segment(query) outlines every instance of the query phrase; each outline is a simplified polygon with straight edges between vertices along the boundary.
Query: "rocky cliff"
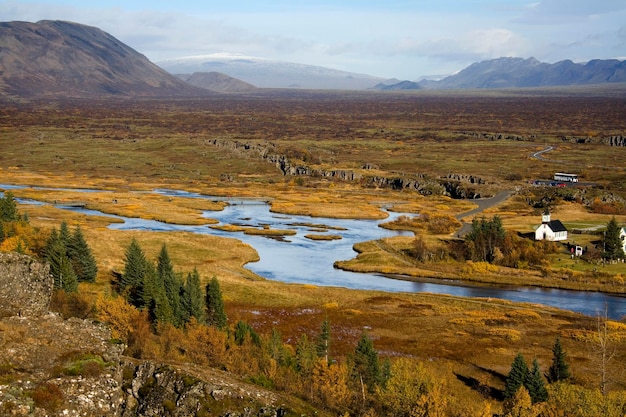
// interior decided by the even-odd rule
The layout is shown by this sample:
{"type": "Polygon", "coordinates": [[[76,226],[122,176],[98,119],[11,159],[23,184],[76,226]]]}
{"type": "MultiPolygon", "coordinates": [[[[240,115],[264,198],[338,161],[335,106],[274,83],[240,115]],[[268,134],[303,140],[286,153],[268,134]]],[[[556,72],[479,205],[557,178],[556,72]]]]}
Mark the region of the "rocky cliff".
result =
{"type": "Polygon", "coordinates": [[[0,318],[0,416],[116,416],[120,417],[151,416],[245,416],[276,417],[290,415],[277,394],[240,381],[229,374],[217,370],[197,367],[190,364],[167,364],[136,360],[123,355],[125,345],[111,338],[110,330],[104,325],[93,321],[75,318],[65,319],[48,309],[53,283],[47,266],[27,256],[15,254],[0,253],[0,303],[2,307],[0,318]]]}

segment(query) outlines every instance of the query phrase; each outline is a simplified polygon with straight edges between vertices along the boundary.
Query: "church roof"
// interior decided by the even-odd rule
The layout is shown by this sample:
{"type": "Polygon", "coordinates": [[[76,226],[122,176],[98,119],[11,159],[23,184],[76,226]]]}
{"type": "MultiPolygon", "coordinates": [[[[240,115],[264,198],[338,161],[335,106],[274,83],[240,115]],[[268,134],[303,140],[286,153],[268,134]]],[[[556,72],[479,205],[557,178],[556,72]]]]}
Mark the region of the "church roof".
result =
{"type": "Polygon", "coordinates": [[[552,220],[546,224],[553,232],[560,232],[567,231],[566,227],[563,224],[560,220],[552,220]]]}

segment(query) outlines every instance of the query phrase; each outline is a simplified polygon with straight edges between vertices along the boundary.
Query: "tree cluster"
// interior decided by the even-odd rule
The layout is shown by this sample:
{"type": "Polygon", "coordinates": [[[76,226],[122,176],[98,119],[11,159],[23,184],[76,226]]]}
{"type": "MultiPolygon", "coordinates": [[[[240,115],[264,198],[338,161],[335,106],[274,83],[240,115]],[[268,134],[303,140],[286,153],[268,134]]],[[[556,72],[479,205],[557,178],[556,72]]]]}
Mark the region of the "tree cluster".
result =
{"type": "Polygon", "coordinates": [[[558,251],[558,245],[554,242],[543,241],[537,242],[522,238],[506,231],[499,216],[495,215],[490,219],[483,217],[479,219],[473,219],[471,231],[465,237],[462,248],[451,247],[450,250],[463,258],[479,262],[487,262],[517,268],[532,265],[539,265],[546,259],[546,255],[558,251]]]}
{"type": "Polygon", "coordinates": [[[45,260],[50,264],[50,272],[54,279],[54,288],[63,290],[66,292],[77,292],[79,282],[95,282],[96,276],[98,271],[95,258],[92,253],[91,249],[86,241],[79,225],[76,226],[73,232],[70,232],[67,222],[63,221],[60,226],[60,229],[53,228],[44,248],[43,253],[45,260]]]}
{"type": "Polygon", "coordinates": [[[156,328],[159,324],[168,323],[176,327],[185,326],[192,318],[199,323],[211,325],[219,329],[224,329],[227,325],[227,319],[224,308],[220,286],[215,276],[202,291],[199,273],[196,269],[186,275],[183,280],[183,273],[176,273],[168,252],[167,247],[163,245],[156,261],[156,265],[148,260],[138,242],[134,238],[125,251],[124,271],[116,282],[116,290],[124,296],[129,303],[138,309],[147,311],[152,323],[156,328]]]}
{"type": "Polygon", "coordinates": [[[6,191],[0,198],[0,250],[5,251],[12,251],[32,255],[39,255],[43,246],[39,231],[32,227],[26,214],[21,214],[18,210],[16,201],[11,191],[6,191]]]}

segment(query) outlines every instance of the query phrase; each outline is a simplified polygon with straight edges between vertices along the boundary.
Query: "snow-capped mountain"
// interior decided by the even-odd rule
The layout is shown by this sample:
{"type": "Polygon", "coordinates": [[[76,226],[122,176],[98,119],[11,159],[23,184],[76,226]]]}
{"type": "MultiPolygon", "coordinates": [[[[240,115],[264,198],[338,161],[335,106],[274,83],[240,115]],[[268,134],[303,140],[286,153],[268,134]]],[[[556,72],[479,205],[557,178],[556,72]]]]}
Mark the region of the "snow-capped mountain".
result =
{"type": "Polygon", "coordinates": [[[342,71],[319,66],[315,66],[289,62],[277,61],[262,58],[233,54],[211,54],[206,55],[175,58],[157,62],[156,64],[172,74],[190,74],[198,72],[219,72],[241,80],[261,88],[282,88],[358,90],[367,89],[385,80],[384,78],[361,74],[342,71]]]}

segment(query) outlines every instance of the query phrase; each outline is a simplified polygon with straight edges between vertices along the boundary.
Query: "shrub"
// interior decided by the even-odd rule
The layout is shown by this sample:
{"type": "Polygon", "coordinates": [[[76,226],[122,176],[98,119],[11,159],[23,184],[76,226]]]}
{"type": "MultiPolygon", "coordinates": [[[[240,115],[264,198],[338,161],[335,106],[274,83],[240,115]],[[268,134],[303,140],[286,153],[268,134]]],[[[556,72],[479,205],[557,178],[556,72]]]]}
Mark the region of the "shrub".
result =
{"type": "Polygon", "coordinates": [[[32,391],[29,392],[29,396],[33,399],[35,406],[42,408],[50,412],[54,412],[62,406],[65,400],[61,389],[55,384],[48,382],[44,382],[35,387],[32,391]]]}

